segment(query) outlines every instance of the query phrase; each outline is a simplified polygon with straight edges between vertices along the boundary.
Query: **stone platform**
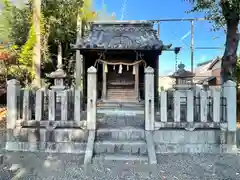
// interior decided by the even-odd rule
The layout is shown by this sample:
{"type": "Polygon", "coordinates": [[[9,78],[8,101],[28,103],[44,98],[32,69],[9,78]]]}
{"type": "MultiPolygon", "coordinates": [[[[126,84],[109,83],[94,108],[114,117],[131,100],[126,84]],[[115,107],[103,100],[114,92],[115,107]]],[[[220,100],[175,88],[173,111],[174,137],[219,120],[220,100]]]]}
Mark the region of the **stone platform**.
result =
{"type": "Polygon", "coordinates": [[[7,132],[7,140],[5,149],[9,151],[25,151],[40,152],[63,153],[67,153],[84,154],[86,162],[100,161],[104,160],[129,161],[144,163],[156,164],[156,154],[190,153],[210,153],[214,154],[225,153],[237,153],[233,151],[235,147],[231,145],[227,145],[228,140],[227,133],[222,131],[219,129],[197,129],[192,131],[188,131],[183,129],[162,129],[151,131],[145,131],[144,128],[145,124],[143,107],[139,107],[134,110],[130,107],[124,106],[110,113],[108,108],[98,108],[97,123],[97,130],[92,132],[90,137],[90,133],[79,126],[78,128],[74,128],[68,125],[68,128],[61,125],[70,123],[63,123],[57,128],[50,129],[45,127],[36,128],[30,127],[20,127],[16,130],[7,132]]]}
{"type": "Polygon", "coordinates": [[[68,153],[85,154],[86,147],[88,135],[88,131],[80,129],[59,129],[49,130],[45,129],[27,128],[20,128],[17,130],[11,131],[7,131],[7,137],[5,146],[5,150],[12,151],[21,151],[40,152],[63,153],[68,153]]]}

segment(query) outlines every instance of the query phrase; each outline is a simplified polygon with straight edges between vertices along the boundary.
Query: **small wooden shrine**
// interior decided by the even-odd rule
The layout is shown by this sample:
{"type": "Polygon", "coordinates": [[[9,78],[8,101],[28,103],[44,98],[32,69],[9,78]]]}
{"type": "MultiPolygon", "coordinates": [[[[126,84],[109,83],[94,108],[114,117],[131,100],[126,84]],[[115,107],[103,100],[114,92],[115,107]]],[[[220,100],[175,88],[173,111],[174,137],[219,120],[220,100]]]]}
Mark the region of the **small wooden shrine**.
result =
{"type": "Polygon", "coordinates": [[[87,69],[92,66],[97,67],[98,87],[98,97],[105,101],[118,101],[137,102],[144,98],[144,68],[151,66],[155,71],[155,79],[156,93],[158,88],[158,59],[163,50],[168,48],[171,46],[164,46],[162,42],[158,39],[156,31],[153,28],[153,23],[148,21],[111,21],[107,22],[95,22],[92,24],[90,32],[82,41],[75,45],[74,49],[79,50],[83,56],[83,75],[84,83],[83,90],[86,95],[87,75],[87,69]]]}

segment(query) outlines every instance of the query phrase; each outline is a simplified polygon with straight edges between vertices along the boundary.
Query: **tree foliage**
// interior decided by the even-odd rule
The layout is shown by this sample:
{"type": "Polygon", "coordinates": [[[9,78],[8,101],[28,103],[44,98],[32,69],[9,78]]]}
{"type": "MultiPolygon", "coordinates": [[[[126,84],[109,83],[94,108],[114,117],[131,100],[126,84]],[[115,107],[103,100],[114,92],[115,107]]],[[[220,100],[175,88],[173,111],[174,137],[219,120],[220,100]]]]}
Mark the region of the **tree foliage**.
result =
{"type": "MultiPolygon", "coordinates": [[[[70,50],[70,44],[75,43],[77,34],[77,22],[80,18],[84,27],[88,25],[90,21],[93,21],[99,19],[110,19],[114,17],[107,14],[106,8],[98,12],[93,9],[93,0],[41,0],[41,57],[42,70],[45,72],[53,71],[54,65],[53,65],[57,58],[57,51],[58,43],[61,43],[63,51],[63,62],[65,65],[65,69],[67,72],[74,67],[74,62],[71,60],[74,52],[70,50]]],[[[21,74],[25,77],[27,73],[30,82],[34,75],[33,62],[33,48],[36,41],[35,32],[32,20],[33,16],[32,9],[32,0],[28,0],[25,4],[20,7],[15,5],[9,0],[0,0],[0,5],[3,6],[2,14],[0,14],[0,40],[7,41],[9,45],[14,47],[14,53],[16,61],[12,65],[8,64],[12,72],[15,72],[15,78],[20,77],[18,72],[15,70],[23,70],[21,74]],[[16,68],[14,67],[21,67],[22,68],[16,68]]],[[[13,51],[8,48],[3,51],[13,51]]],[[[8,69],[7,73],[11,72],[8,69]]],[[[72,73],[72,71],[68,73],[72,73]]]]}
{"type": "Polygon", "coordinates": [[[237,52],[239,41],[239,33],[238,28],[240,17],[240,1],[238,0],[186,0],[186,1],[193,3],[193,9],[189,12],[201,11],[199,12],[204,12],[206,16],[206,18],[213,22],[214,27],[214,31],[220,28],[224,28],[226,33],[226,38],[225,49],[224,54],[222,58],[221,75],[222,81],[224,82],[228,80],[235,80],[235,72],[237,61],[237,52]]]}

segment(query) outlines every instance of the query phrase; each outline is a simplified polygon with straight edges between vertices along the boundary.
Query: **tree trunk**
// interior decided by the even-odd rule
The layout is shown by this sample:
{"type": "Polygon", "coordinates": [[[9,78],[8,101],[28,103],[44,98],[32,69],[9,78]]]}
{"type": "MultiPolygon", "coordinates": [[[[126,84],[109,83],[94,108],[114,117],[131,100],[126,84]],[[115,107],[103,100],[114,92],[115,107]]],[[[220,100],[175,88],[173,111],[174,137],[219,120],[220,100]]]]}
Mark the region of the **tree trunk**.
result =
{"type": "Polygon", "coordinates": [[[227,24],[227,32],[226,39],[225,50],[224,54],[222,58],[221,69],[221,76],[222,84],[228,80],[235,80],[235,74],[237,59],[237,51],[239,40],[238,23],[239,25],[239,17],[236,17],[236,18],[229,19],[231,18],[226,18],[227,24]]]}
{"type": "Polygon", "coordinates": [[[41,85],[41,32],[40,28],[41,6],[41,0],[34,0],[33,3],[33,18],[34,28],[36,36],[36,41],[33,54],[33,66],[35,74],[35,78],[33,82],[33,86],[38,87],[42,86],[41,85]]]}
{"type": "MultiPolygon", "coordinates": [[[[75,82],[77,87],[81,87],[82,86],[82,82],[83,68],[83,59],[80,53],[80,50],[77,50],[76,53],[76,60],[75,77],[75,82]]],[[[79,44],[82,38],[82,19],[80,18],[80,14],[78,14],[77,23],[77,37],[76,44],[79,44]]]]}

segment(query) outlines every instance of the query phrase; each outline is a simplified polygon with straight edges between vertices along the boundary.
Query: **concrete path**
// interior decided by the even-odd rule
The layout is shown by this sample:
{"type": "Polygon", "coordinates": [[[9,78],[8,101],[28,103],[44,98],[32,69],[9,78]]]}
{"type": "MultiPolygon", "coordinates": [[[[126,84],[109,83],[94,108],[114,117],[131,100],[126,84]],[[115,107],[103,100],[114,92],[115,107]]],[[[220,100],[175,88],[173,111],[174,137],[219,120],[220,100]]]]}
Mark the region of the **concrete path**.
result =
{"type": "Polygon", "coordinates": [[[4,163],[0,167],[0,180],[84,180],[88,179],[95,180],[136,180],[140,179],[145,180],[149,179],[154,180],[159,180],[163,179],[172,180],[225,180],[227,179],[236,180],[240,179],[240,156],[236,155],[179,155],[162,155],[157,157],[159,165],[145,165],[116,162],[107,162],[89,165],[85,170],[83,164],[84,157],[75,155],[63,154],[32,153],[10,152],[5,152],[4,163]]]}

